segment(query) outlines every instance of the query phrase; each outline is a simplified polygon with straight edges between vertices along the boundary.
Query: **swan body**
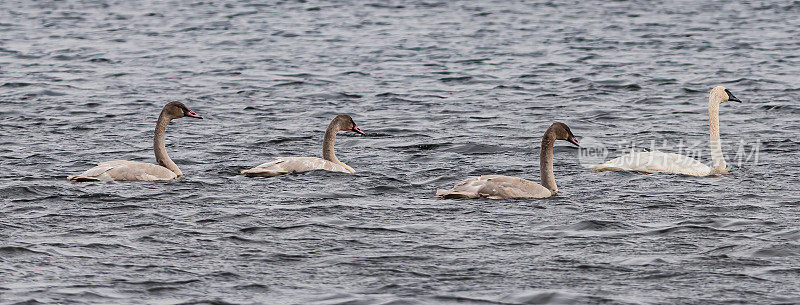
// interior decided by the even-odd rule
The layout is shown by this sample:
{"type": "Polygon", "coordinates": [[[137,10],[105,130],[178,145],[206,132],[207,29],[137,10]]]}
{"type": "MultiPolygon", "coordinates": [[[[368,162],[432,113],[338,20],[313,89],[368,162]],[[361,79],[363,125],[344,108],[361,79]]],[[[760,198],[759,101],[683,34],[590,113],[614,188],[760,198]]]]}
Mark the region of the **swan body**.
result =
{"type": "Polygon", "coordinates": [[[706,176],[714,173],[714,169],[693,158],[683,155],[658,151],[652,151],[648,152],[634,152],[614,159],[602,164],[591,167],[598,171],[634,171],[642,173],[658,173],[658,172],[679,174],[695,176],[706,176]]]}
{"type": "Polygon", "coordinates": [[[436,196],[447,198],[466,198],[473,199],[482,197],[492,199],[515,198],[544,198],[552,196],[553,192],[545,187],[535,182],[516,177],[497,175],[486,175],[475,177],[464,180],[455,186],[450,190],[438,190],[436,196]]]}
{"type": "Polygon", "coordinates": [[[709,111],[710,147],[713,167],[704,164],[693,158],[679,154],[656,151],[646,152],[632,152],[603,163],[589,166],[589,168],[599,171],[634,171],[642,173],[662,173],[681,174],[695,176],[707,176],[727,173],[728,169],[722,152],[719,128],[719,104],[729,101],[742,102],[727,89],[718,85],[709,92],[709,111]]]}
{"type": "Polygon", "coordinates": [[[540,172],[542,185],[522,178],[499,175],[485,175],[466,179],[459,183],[449,190],[437,190],[436,196],[448,199],[453,198],[475,199],[480,198],[498,199],[513,198],[545,198],[550,197],[558,193],[558,188],[556,184],[553,172],[553,147],[555,140],[566,140],[579,147],[579,143],[565,123],[556,122],[549,127],[542,139],[540,158],[540,172]]]}
{"type": "Polygon", "coordinates": [[[335,156],[334,149],[335,138],[338,131],[344,130],[353,131],[361,134],[365,134],[348,115],[341,114],[333,119],[326,130],[323,143],[323,158],[313,157],[280,157],[247,170],[242,170],[241,174],[251,177],[272,177],[297,172],[303,172],[317,170],[322,170],[352,174],[356,171],[351,167],[342,162],[335,156]]]}
{"type": "Polygon", "coordinates": [[[166,128],[170,121],[174,119],[181,118],[186,116],[201,119],[203,118],[179,102],[171,102],[164,107],[158,119],[154,135],[154,151],[158,165],[144,162],[121,160],[103,162],[92,168],[78,175],[72,175],[67,177],[68,180],[79,182],[102,181],[161,181],[174,180],[183,176],[183,174],[177,166],[168,156],[165,149],[164,140],[166,128]]]}
{"type": "Polygon", "coordinates": [[[85,182],[90,181],[164,181],[177,179],[178,175],[167,168],[159,165],[144,162],[121,160],[103,162],[79,175],[72,176],[68,176],[68,180],[85,182]]]}
{"type": "Polygon", "coordinates": [[[272,161],[264,163],[248,170],[242,171],[242,174],[249,176],[271,177],[296,172],[302,172],[316,170],[322,170],[345,173],[354,173],[355,170],[343,163],[337,163],[316,157],[279,157],[272,161]]]}

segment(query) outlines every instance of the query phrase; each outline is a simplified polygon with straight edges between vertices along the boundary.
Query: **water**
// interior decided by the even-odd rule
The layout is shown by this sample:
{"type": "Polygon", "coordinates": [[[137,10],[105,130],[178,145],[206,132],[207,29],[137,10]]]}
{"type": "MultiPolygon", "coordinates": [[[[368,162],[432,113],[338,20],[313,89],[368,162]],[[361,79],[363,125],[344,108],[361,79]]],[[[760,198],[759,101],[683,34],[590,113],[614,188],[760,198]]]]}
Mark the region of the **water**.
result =
{"type": "Polygon", "coordinates": [[[5,303],[226,303],[309,304],[658,303],[800,303],[800,205],[798,151],[800,80],[800,1],[738,3],[601,1],[523,3],[470,1],[233,2],[69,1],[19,1],[0,3],[0,302],[5,303]],[[607,144],[612,158],[625,150],[614,143],[696,142],[706,153],[699,159],[709,165],[706,94],[715,85],[724,85],[746,103],[721,106],[721,131],[732,173],[715,178],[592,172],[581,167],[577,149],[559,141],[554,157],[560,195],[546,200],[440,200],[433,197],[436,188],[449,188],[463,178],[483,174],[515,175],[538,181],[538,142],[544,130],[555,120],[566,122],[578,138],[607,144]],[[64,179],[103,161],[121,159],[153,162],[151,134],[160,108],[171,100],[181,100],[207,120],[176,120],[167,131],[167,150],[186,175],[184,181],[169,183],[69,183],[64,179]],[[359,171],[354,175],[318,172],[267,179],[244,178],[236,173],[277,156],[320,156],[323,129],[337,113],[349,113],[368,136],[340,133],[337,143],[338,158],[359,171]],[[750,149],[759,142],[759,161],[734,162],[740,140],[750,149]]]}

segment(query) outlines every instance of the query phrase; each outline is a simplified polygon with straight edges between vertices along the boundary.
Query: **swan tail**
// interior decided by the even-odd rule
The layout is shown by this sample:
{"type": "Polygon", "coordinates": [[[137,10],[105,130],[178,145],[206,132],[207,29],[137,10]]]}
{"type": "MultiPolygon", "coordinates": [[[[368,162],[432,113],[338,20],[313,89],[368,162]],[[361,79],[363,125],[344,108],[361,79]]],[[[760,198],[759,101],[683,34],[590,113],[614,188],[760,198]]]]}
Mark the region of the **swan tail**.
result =
{"type": "Polygon", "coordinates": [[[463,192],[452,190],[447,190],[439,189],[441,190],[437,190],[436,195],[437,197],[441,197],[444,199],[473,199],[482,197],[479,194],[470,192],[463,192]]]}
{"type": "Polygon", "coordinates": [[[96,177],[86,176],[74,175],[69,175],[68,177],[67,175],[67,180],[71,181],[80,182],[93,182],[100,181],[102,180],[96,177]]]}

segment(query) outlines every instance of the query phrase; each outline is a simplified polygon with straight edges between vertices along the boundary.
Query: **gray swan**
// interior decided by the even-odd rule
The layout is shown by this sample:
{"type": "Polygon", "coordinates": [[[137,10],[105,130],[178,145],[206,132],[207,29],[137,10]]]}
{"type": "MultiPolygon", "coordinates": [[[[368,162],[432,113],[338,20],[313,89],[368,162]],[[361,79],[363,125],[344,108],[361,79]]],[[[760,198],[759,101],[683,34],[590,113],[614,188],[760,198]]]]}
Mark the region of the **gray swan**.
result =
{"type": "Polygon", "coordinates": [[[155,156],[158,165],[144,162],[121,160],[103,162],[81,174],[67,177],[68,180],[80,182],[95,181],[159,181],[174,180],[183,176],[183,173],[167,154],[165,147],[165,134],[166,128],[171,120],[187,117],[202,119],[202,117],[179,102],[169,102],[162,110],[158,118],[155,130],[153,144],[155,156]]]}
{"type": "Polygon", "coordinates": [[[544,198],[554,196],[558,191],[553,170],[553,147],[556,140],[565,140],[579,147],[579,143],[566,124],[557,121],[549,127],[542,138],[540,156],[540,172],[542,184],[520,178],[500,175],[487,175],[466,179],[449,190],[437,190],[436,196],[447,198],[464,198],[468,199],[483,198],[497,199],[514,198],[544,198]]]}
{"type": "Polygon", "coordinates": [[[354,169],[342,162],[338,160],[334,152],[334,145],[336,134],[340,131],[352,131],[361,134],[365,134],[357,125],[349,115],[341,114],[334,118],[327,128],[324,136],[323,147],[323,158],[313,157],[280,157],[247,170],[242,170],[241,174],[250,177],[272,177],[295,172],[303,172],[315,170],[322,170],[346,173],[355,173],[354,169]]]}

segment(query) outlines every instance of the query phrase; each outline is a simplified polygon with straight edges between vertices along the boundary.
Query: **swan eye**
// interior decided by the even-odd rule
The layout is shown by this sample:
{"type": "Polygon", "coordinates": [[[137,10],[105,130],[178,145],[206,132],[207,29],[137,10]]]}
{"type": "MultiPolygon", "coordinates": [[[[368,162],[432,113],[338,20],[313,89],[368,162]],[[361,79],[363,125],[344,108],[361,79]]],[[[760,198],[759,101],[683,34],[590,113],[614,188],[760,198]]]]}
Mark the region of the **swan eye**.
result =
{"type": "Polygon", "coordinates": [[[731,91],[730,91],[727,89],[724,90],[726,94],[727,94],[729,98],[735,98],[731,91]]]}

